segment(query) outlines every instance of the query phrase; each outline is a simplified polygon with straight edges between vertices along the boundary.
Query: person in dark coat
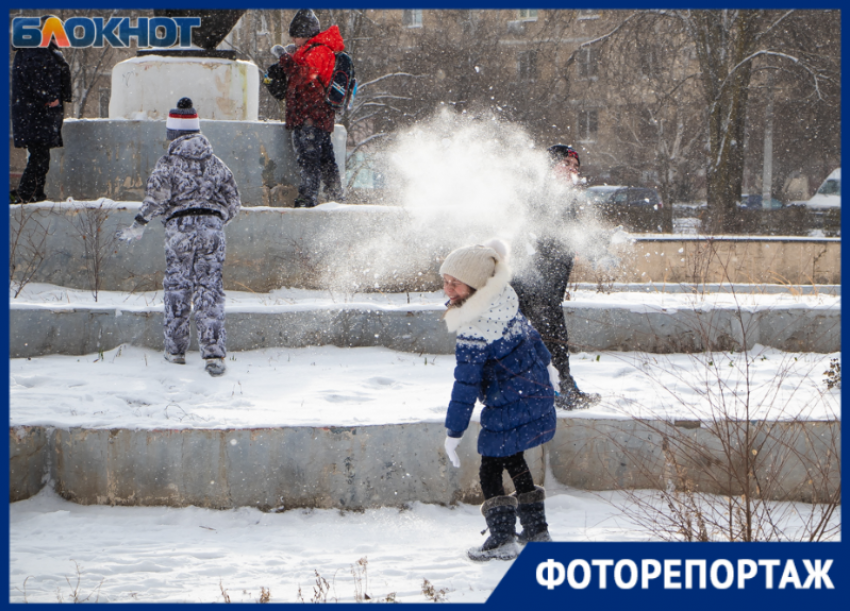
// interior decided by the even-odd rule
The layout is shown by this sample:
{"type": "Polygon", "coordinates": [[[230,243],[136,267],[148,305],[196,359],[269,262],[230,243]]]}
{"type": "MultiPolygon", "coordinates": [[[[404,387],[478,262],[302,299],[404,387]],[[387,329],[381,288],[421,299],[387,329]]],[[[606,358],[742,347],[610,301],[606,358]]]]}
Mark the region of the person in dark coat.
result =
{"type": "Polygon", "coordinates": [[[327,90],[332,78],[337,54],[345,49],[339,27],[335,25],[321,32],[319,20],[311,10],[299,10],[291,22],[289,32],[294,44],[282,50],[279,61],[286,78],[286,103],[285,126],[290,131],[300,173],[300,182],[294,207],[313,207],[317,205],[320,184],[324,184],[325,194],[329,200],[341,202],[344,197],[338,166],[336,162],[331,137],[334,127],[335,111],[325,100],[327,90]]]}
{"type": "MultiPolygon", "coordinates": [[[[520,309],[541,335],[552,356],[553,363],[559,373],[562,391],[555,401],[557,407],[568,410],[588,408],[601,400],[599,393],[587,393],[580,390],[570,370],[569,353],[569,339],[562,304],[573,266],[575,253],[564,243],[564,224],[569,218],[571,207],[560,201],[548,201],[553,196],[548,193],[543,202],[532,210],[534,234],[528,244],[530,263],[513,279],[512,284],[519,299],[520,309]]],[[[563,184],[577,186],[581,184],[579,155],[573,148],[559,143],[548,149],[552,179],[563,184]]],[[[564,196],[560,191],[556,196],[564,196]]]]}
{"type": "Polygon", "coordinates": [[[483,402],[477,451],[482,455],[479,477],[485,501],[481,509],[491,534],[482,546],[467,550],[471,560],[510,559],[517,557],[516,520],[518,516],[523,529],[518,542],[551,541],[544,511],[545,490],[534,483],[523,453],[552,439],[555,433],[556,417],[553,401],[558,384],[557,373],[550,363],[550,354],[539,335],[519,310],[517,296],[509,284],[510,272],[507,262],[507,246],[498,239],[484,244],[460,248],[449,254],[440,269],[450,306],[444,317],[449,331],[457,333],[455,379],[445,423],[447,429],[446,452],[454,467],[461,465],[455,449],[469,424],[476,400],[483,402]],[[516,490],[513,495],[506,495],[502,482],[503,469],[508,471],[516,490]]]}
{"type": "Polygon", "coordinates": [[[14,146],[27,149],[29,154],[26,168],[21,177],[17,190],[12,192],[11,201],[17,203],[28,203],[46,200],[45,185],[50,163],[50,148],[63,147],[62,130],[64,115],[64,103],[72,101],[70,67],[53,40],[47,48],[16,48],[12,69],[12,99],[11,112],[14,146]]]}

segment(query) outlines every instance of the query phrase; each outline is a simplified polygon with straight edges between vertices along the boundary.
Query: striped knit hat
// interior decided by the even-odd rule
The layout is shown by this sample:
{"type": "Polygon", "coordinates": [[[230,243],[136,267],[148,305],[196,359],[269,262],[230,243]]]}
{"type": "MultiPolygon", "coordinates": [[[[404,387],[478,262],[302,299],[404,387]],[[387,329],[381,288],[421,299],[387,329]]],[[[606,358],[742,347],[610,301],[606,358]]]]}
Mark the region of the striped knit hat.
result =
{"type": "Polygon", "coordinates": [[[166,123],[167,135],[168,140],[173,140],[187,134],[196,133],[200,133],[200,127],[199,118],[197,113],[190,98],[184,97],[179,100],[177,104],[177,108],[170,110],[166,123]]]}

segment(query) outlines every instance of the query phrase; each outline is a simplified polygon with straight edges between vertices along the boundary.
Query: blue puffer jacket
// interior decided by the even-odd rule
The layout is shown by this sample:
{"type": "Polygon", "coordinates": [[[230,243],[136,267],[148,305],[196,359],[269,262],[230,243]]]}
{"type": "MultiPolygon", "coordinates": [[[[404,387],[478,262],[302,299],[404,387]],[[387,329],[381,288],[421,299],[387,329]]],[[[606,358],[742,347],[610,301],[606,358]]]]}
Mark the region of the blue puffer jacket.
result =
{"type": "Polygon", "coordinates": [[[484,456],[505,457],[538,446],[552,439],[556,429],[556,415],[554,407],[554,392],[547,369],[551,356],[537,332],[518,309],[518,298],[509,284],[509,270],[500,263],[495,275],[460,307],[449,309],[445,318],[449,331],[457,331],[455,380],[445,423],[449,437],[461,437],[468,426],[476,400],[480,400],[485,406],[481,415],[481,430],[478,441],[478,452],[484,456]]]}

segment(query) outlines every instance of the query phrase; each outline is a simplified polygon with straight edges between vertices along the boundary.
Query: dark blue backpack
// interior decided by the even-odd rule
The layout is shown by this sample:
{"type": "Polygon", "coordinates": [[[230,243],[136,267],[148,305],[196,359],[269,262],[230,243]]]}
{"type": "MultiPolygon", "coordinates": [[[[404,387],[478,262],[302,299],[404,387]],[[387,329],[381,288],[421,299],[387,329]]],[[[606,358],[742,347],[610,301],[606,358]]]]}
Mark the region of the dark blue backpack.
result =
{"type": "MultiPolygon", "coordinates": [[[[356,94],[357,86],[353,61],[351,57],[345,52],[335,53],[335,63],[330,83],[326,90],[325,100],[336,112],[344,112],[350,108],[352,100],[356,94]]],[[[318,42],[311,46],[318,46],[318,42]]]]}

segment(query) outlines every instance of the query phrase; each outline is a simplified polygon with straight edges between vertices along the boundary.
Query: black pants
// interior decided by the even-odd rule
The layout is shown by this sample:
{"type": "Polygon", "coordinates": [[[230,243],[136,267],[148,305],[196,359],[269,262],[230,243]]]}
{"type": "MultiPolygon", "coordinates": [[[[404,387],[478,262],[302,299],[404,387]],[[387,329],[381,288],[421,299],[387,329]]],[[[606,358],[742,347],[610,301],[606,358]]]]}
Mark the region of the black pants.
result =
{"type": "Polygon", "coordinates": [[[534,255],[530,269],[511,283],[519,299],[519,308],[538,332],[552,356],[552,363],[559,372],[562,391],[576,385],[570,373],[569,356],[569,339],[562,304],[573,265],[573,254],[566,252],[552,244],[538,244],[538,252],[534,255]]]}
{"type": "Polygon", "coordinates": [[[17,190],[18,197],[25,203],[41,201],[46,200],[46,195],[44,191],[46,179],[50,164],[50,147],[46,145],[31,145],[27,147],[29,156],[26,168],[21,177],[17,190]]]}
{"type": "Polygon", "coordinates": [[[495,457],[483,456],[479,473],[480,481],[485,500],[497,496],[503,496],[505,492],[503,485],[502,474],[503,470],[507,470],[514,484],[517,494],[535,491],[534,483],[522,451],[514,455],[506,457],[495,457]]]}
{"type": "Polygon", "coordinates": [[[329,200],[342,201],[343,194],[338,166],[336,162],[330,133],[311,125],[304,125],[292,130],[292,139],[297,158],[300,176],[297,204],[304,206],[315,206],[318,202],[320,183],[324,183],[325,195],[329,200]]]}

